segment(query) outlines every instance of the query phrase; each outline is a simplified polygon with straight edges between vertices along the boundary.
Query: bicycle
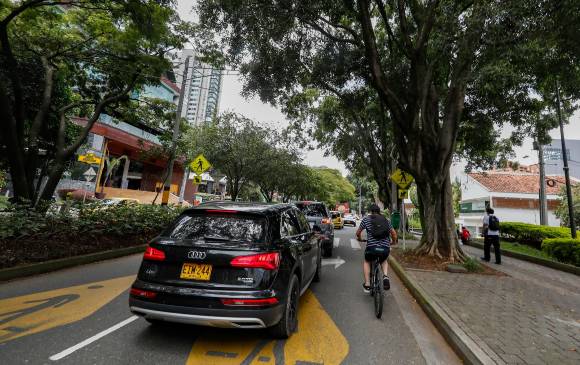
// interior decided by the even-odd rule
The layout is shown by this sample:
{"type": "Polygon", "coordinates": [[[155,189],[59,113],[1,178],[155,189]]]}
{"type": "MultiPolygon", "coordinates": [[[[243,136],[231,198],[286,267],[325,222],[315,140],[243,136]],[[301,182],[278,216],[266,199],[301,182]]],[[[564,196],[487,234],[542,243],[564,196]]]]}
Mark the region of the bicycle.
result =
{"type": "MultiPolygon", "coordinates": [[[[375,257],[371,262],[370,281],[370,295],[374,297],[374,301],[375,315],[379,320],[382,316],[384,296],[383,277],[382,266],[379,257],[375,257]]],[[[367,240],[361,240],[361,242],[367,242],[367,240]]]]}

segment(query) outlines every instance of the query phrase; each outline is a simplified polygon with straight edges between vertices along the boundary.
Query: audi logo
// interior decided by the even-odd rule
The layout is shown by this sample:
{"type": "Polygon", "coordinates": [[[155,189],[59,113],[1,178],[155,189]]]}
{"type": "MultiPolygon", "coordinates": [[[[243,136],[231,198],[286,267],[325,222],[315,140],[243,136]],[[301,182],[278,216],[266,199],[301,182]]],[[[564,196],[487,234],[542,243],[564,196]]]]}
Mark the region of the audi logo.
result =
{"type": "Polygon", "coordinates": [[[206,252],[200,251],[189,251],[188,254],[188,258],[191,259],[198,259],[202,260],[206,258],[206,252]]]}

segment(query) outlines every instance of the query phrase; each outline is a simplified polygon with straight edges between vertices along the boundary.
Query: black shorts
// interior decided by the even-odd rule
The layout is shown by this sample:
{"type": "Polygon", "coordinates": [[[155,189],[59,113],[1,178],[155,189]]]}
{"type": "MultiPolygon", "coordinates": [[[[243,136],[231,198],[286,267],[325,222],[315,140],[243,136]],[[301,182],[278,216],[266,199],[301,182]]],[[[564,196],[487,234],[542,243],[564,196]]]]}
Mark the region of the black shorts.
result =
{"type": "Polygon", "coordinates": [[[390,252],[390,247],[381,246],[379,247],[375,247],[367,248],[365,251],[364,255],[365,261],[370,262],[374,260],[375,258],[379,258],[379,259],[381,263],[385,261],[388,257],[390,252]]]}

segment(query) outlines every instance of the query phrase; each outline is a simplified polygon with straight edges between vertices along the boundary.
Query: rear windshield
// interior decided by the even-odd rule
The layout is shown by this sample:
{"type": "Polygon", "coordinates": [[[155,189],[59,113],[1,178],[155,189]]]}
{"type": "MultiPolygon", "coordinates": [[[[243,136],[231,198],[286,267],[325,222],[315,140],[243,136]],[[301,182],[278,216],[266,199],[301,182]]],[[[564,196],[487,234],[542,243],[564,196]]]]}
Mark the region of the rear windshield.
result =
{"type": "Polygon", "coordinates": [[[307,216],[316,217],[327,217],[327,213],[325,208],[323,204],[309,204],[299,203],[295,205],[307,216]]]}
{"type": "Polygon", "coordinates": [[[265,230],[265,220],[258,218],[238,216],[202,215],[195,215],[185,214],[178,218],[174,225],[169,229],[168,236],[174,239],[200,240],[209,241],[236,241],[260,243],[264,242],[265,230]]]}
{"type": "Polygon", "coordinates": [[[336,212],[331,212],[331,217],[334,219],[340,217],[340,213],[336,212]]]}

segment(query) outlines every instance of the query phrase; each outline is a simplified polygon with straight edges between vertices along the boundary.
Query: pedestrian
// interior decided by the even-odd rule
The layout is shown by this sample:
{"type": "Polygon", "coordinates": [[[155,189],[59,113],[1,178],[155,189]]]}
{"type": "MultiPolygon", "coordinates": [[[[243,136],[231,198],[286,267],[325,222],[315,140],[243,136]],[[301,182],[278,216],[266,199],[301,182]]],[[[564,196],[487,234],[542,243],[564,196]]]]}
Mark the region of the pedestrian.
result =
{"type": "Polygon", "coordinates": [[[494,247],[495,255],[495,263],[499,265],[501,262],[500,239],[499,238],[499,220],[494,214],[494,210],[490,207],[486,207],[486,214],[483,218],[484,247],[484,256],[480,258],[488,263],[491,258],[490,253],[491,245],[495,246],[494,247]]]}
{"type": "Polygon", "coordinates": [[[464,226],[462,226],[461,235],[461,240],[463,244],[467,244],[469,242],[471,235],[469,230],[464,226]]]}

